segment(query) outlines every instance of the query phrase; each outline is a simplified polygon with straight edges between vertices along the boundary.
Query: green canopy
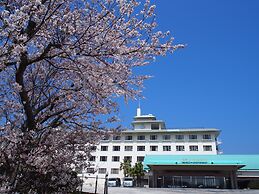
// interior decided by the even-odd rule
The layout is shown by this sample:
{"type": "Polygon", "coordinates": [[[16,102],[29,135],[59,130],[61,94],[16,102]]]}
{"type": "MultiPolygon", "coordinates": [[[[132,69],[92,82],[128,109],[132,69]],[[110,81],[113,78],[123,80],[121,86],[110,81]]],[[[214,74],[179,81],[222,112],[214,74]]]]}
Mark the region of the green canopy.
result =
{"type": "Polygon", "coordinates": [[[234,165],[245,166],[240,169],[241,170],[259,170],[259,155],[146,155],[144,159],[144,170],[149,170],[149,166],[152,165],[216,165],[234,165]]]}

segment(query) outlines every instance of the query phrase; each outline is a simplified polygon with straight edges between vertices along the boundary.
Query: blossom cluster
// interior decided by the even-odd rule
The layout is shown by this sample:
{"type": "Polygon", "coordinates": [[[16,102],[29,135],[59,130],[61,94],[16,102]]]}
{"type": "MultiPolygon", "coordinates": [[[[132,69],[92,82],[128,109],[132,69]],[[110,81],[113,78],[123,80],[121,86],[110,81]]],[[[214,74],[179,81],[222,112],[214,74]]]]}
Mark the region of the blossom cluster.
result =
{"type": "Polygon", "coordinates": [[[136,0],[31,0],[1,0],[0,5],[0,129],[0,183],[2,190],[12,193],[16,192],[25,193],[33,192],[44,193],[58,192],[65,193],[74,190],[80,182],[75,175],[72,167],[83,168],[88,165],[87,160],[91,154],[91,146],[97,143],[103,136],[109,125],[105,124],[118,120],[114,117],[118,108],[116,101],[117,97],[134,98],[140,94],[143,82],[148,76],[138,76],[133,73],[133,69],[148,64],[154,57],[166,54],[184,46],[173,44],[173,38],[166,32],[156,31],[155,6],[150,4],[149,0],[140,2],[136,0]]]}

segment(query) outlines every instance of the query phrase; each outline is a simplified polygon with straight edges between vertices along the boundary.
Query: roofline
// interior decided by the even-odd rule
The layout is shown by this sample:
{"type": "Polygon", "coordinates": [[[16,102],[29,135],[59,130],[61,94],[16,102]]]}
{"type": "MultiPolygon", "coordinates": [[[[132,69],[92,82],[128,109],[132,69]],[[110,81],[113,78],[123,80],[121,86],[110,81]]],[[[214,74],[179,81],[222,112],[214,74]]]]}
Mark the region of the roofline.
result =
{"type": "Polygon", "coordinates": [[[247,165],[241,163],[239,164],[177,164],[173,163],[175,164],[147,164],[143,166],[143,169],[146,171],[150,170],[152,166],[166,166],[181,167],[179,166],[184,167],[193,167],[198,166],[202,167],[200,166],[206,167],[204,166],[215,167],[219,167],[219,166],[223,167],[223,166],[227,167],[232,166],[232,167],[234,166],[238,168],[237,170],[239,171],[244,167],[247,165]]]}
{"type": "Polygon", "coordinates": [[[211,164],[210,163],[206,164],[176,164],[174,163],[170,164],[171,163],[165,164],[154,164],[150,163],[152,164],[145,164],[148,166],[242,166],[239,168],[241,168],[247,165],[241,163],[239,164],[240,163],[226,164],[213,164],[215,163],[211,164]]]}
{"type": "Polygon", "coordinates": [[[259,172],[259,169],[240,169],[239,171],[243,172],[244,170],[244,172],[249,171],[254,171],[259,172]]]}
{"type": "Polygon", "coordinates": [[[132,121],[132,125],[134,123],[166,123],[162,120],[143,120],[139,121],[141,120],[135,120],[137,121],[132,121]]]}
{"type": "Polygon", "coordinates": [[[134,116],[134,118],[144,118],[142,117],[153,118],[157,116],[150,114],[149,114],[148,115],[144,115],[134,116]]]}
{"type": "Polygon", "coordinates": [[[233,156],[237,156],[241,157],[248,156],[258,156],[259,158],[259,154],[225,154],[217,155],[205,154],[189,155],[191,154],[183,155],[173,155],[175,154],[170,155],[158,154],[157,155],[151,154],[146,154],[145,156],[159,157],[162,156],[170,156],[185,157],[201,157],[199,156],[204,157],[218,157],[233,156]]]}
{"type": "Polygon", "coordinates": [[[221,131],[221,130],[214,128],[216,129],[210,128],[205,129],[207,128],[202,129],[200,128],[194,129],[196,128],[191,129],[185,128],[187,129],[164,129],[156,130],[148,129],[144,130],[140,129],[120,131],[123,133],[169,133],[167,132],[172,133],[176,133],[191,132],[195,133],[196,132],[213,132],[220,133],[221,131]]]}

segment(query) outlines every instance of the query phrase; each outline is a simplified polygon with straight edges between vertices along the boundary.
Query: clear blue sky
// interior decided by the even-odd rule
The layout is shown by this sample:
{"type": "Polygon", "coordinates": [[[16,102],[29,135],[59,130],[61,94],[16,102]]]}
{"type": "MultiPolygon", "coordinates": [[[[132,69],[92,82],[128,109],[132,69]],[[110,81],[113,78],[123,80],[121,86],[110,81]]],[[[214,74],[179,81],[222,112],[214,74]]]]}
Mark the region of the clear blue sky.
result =
{"type": "MultiPolygon", "coordinates": [[[[155,63],[143,68],[143,74],[153,75],[153,78],[145,82],[144,95],[147,99],[141,101],[142,112],[146,114],[151,113],[164,120],[169,128],[200,127],[214,127],[222,130],[220,138],[223,142],[221,147],[226,154],[259,154],[259,10],[259,1],[255,0],[194,0],[153,0],[157,7],[156,11],[159,28],[164,31],[170,30],[176,39],[176,43],[183,43],[188,44],[187,48],[178,51],[171,55],[157,59],[155,63]]],[[[121,103],[121,109],[120,114],[123,125],[129,127],[133,117],[136,113],[137,102],[130,102],[126,104],[121,103]]]]}

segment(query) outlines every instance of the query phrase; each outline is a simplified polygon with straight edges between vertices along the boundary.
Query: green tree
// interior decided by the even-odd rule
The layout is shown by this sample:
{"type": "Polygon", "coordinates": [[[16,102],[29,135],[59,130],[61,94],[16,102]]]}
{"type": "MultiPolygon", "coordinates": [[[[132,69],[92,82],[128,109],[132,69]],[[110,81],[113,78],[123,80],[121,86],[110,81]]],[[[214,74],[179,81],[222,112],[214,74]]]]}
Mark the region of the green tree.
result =
{"type": "Polygon", "coordinates": [[[131,175],[131,171],[132,169],[131,165],[131,161],[127,160],[124,160],[124,161],[120,163],[120,170],[123,170],[124,177],[127,177],[131,175]]]}
{"type": "Polygon", "coordinates": [[[131,176],[136,180],[137,186],[141,186],[141,177],[145,176],[144,175],[144,171],[142,162],[137,162],[139,163],[135,163],[135,165],[131,168],[130,173],[131,176]]]}

